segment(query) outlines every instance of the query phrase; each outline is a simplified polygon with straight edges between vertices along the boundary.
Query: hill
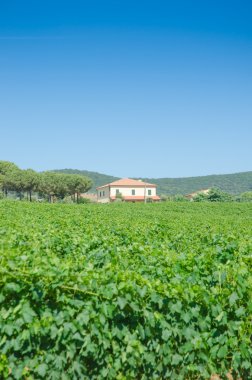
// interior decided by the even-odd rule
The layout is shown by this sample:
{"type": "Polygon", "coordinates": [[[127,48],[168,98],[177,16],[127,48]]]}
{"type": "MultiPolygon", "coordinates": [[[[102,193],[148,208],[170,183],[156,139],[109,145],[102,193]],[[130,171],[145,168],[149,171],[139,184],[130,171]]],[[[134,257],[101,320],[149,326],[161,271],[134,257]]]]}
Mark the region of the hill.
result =
{"type": "MultiPolygon", "coordinates": [[[[157,184],[158,194],[187,194],[202,189],[213,187],[217,187],[232,194],[239,194],[246,191],[252,191],[252,171],[244,172],[231,174],[213,175],[193,177],[177,178],[141,178],[142,180],[157,184]]],[[[84,170],[70,169],[63,169],[61,170],[54,170],[54,172],[85,175],[92,179],[94,184],[90,192],[94,192],[96,187],[108,183],[112,182],[118,179],[117,177],[84,170]]]]}
{"type": "Polygon", "coordinates": [[[213,187],[217,187],[229,193],[234,194],[239,194],[243,192],[252,190],[252,171],[246,172],[230,174],[216,175],[201,176],[197,177],[177,178],[167,178],[153,179],[149,178],[143,179],[154,183],[158,185],[158,190],[159,194],[187,194],[201,189],[205,189],[213,187]]]}

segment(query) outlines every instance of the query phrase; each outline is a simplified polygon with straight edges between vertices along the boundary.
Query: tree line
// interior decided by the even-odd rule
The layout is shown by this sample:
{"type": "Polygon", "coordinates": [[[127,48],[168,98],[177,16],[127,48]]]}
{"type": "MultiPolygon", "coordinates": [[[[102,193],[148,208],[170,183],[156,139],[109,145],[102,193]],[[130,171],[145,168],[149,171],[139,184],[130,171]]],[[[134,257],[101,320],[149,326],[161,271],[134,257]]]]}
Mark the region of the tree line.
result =
{"type": "Polygon", "coordinates": [[[225,192],[218,188],[214,187],[209,189],[208,193],[200,192],[200,191],[191,198],[189,198],[186,196],[181,194],[166,196],[168,195],[161,195],[161,200],[163,201],[186,202],[190,201],[199,202],[252,202],[252,191],[250,191],[244,192],[238,195],[233,195],[229,193],[225,192]]]}
{"type": "Polygon", "coordinates": [[[32,202],[33,193],[46,199],[50,202],[53,202],[58,199],[63,199],[68,196],[72,198],[73,201],[79,203],[81,194],[87,192],[92,187],[92,183],[91,179],[82,175],[72,174],[62,174],[51,172],[45,172],[39,173],[31,169],[23,170],[13,163],[8,161],[0,161],[0,188],[2,191],[2,196],[7,197],[10,192],[15,192],[19,197],[21,199],[25,197],[32,202]]]}

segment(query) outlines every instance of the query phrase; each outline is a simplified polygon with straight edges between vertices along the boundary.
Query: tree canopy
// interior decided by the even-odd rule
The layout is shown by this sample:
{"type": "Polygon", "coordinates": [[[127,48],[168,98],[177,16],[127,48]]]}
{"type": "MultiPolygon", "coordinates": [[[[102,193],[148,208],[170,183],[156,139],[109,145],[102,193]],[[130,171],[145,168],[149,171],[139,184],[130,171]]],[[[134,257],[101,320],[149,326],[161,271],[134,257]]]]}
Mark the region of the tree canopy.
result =
{"type": "Polygon", "coordinates": [[[78,202],[81,194],[86,192],[92,187],[92,181],[87,177],[75,174],[64,174],[49,172],[38,173],[31,169],[22,170],[13,163],[6,161],[0,161],[0,188],[5,196],[7,196],[9,192],[14,192],[18,194],[20,199],[23,198],[24,194],[27,193],[27,199],[32,200],[32,194],[35,193],[47,198],[49,202],[54,202],[55,199],[62,199],[70,195],[74,201],[78,202]]]}

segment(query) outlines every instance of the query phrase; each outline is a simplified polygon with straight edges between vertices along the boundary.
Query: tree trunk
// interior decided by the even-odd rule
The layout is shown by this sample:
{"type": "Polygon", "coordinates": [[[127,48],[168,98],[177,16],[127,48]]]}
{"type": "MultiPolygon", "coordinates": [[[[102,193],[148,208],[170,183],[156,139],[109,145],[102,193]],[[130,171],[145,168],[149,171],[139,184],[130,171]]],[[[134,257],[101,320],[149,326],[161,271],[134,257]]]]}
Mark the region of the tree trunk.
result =
{"type": "Polygon", "coordinates": [[[31,203],[32,200],[32,191],[30,189],[29,194],[29,199],[31,203]]]}

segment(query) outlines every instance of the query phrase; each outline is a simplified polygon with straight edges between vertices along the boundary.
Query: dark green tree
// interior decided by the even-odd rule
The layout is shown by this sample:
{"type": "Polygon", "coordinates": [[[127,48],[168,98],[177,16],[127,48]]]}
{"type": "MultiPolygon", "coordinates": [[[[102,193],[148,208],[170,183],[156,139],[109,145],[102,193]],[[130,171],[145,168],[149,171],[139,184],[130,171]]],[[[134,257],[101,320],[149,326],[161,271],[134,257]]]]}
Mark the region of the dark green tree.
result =
{"type": "Polygon", "coordinates": [[[39,182],[39,174],[33,170],[32,169],[28,169],[26,170],[22,170],[22,175],[21,173],[23,185],[23,190],[27,192],[27,199],[28,197],[31,202],[32,198],[32,192],[34,192],[38,190],[39,182]]]}
{"type": "Polygon", "coordinates": [[[48,201],[53,203],[57,197],[62,198],[66,195],[68,191],[67,186],[64,180],[65,175],[58,174],[51,172],[44,172],[39,175],[38,190],[41,193],[47,196],[48,197],[48,201]]]}
{"type": "Polygon", "coordinates": [[[49,202],[54,202],[55,199],[62,199],[67,196],[70,195],[78,202],[81,194],[86,192],[90,189],[92,185],[92,181],[88,178],[81,175],[60,174],[51,172],[44,172],[39,175],[39,183],[38,188],[39,192],[48,196],[49,202]]]}
{"type": "Polygon", "coordinates": [[[67,176],[66,180],[68,191],[72,196],[75,201],[79,202],[80,196],[82,193],[86,193],[92,186],[92,181],[87,177],[81,175],[77,175],[71,174],[73,175],[64,175],[67,176]]]}
{"type": "Polygon", "coordinates": [[[192,200],[195,202],[205,202],[209,201],[208,196],[208,194],[201,192],[198,193],[198,194],[194,196],[192,200]]]}
{"type": "Polygon", "coordinates": [[[13,184],[11,181],[10,177],[11,177],[13,172],[17,172],[19,170],[18,166],[11,162],[7,161],[0,161],[0,187],[3,192],[4,196],[6,196],[8,195],[8,191],[11,191],[12,189],[13,184]]]}
{"type": "Polygon", "coordinates": [[[208,201],[213,202],[228,202],[233,200],[232,196],[230,194],[225,192],[220,189],[216,188],[211,188],[208,193],[207,196],[208,201]]]}

